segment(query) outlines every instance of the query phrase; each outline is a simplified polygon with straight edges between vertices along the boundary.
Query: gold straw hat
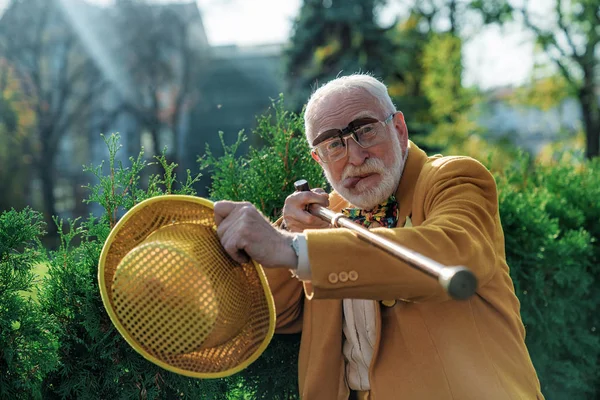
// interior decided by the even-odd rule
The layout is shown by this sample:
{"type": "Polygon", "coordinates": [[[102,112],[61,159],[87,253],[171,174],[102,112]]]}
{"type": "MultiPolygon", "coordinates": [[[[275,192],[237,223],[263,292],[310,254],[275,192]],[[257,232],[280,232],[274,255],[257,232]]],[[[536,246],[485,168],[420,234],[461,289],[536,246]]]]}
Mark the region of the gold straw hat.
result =
{"type": "Polygon", "coordinates": [[[145,200],[128,211],[112,230],[102,250],[99,265],[99,286],[104,305],[114,325],[130,345],[145,358],[169,371],[196,378],[220,378],[239,372],[258,358],[266,348],[272,337],[275,323],[274,302],[261,266],[255,262],[239,264],[226,254],[217,236],[212,202],[198,197],[178,195],[166,195],[145,200]]]}

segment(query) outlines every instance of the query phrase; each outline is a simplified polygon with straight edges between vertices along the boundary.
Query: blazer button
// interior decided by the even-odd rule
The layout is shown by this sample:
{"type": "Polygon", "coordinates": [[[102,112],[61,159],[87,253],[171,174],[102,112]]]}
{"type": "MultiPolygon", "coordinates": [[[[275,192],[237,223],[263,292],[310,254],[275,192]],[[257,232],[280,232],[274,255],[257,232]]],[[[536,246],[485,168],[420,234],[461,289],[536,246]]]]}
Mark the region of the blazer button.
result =
{"type": "Polygon", "coordinates": [[[343,271],[339,273],[339,280],[340,282],[344,282],[348,281],[349,276],[347,272],[343,271]]]}
{"type": "Polygon", "coordinates": [[[334,284],[338,282],[339,278],[338,279],[338,274],[334,273],[330,273],[328,277],[329,282],[334,284]]]}
{"type": "Polygon", "coordinates": [[[348,273],[348,278],[352,281],[356,281],[358,278],[358,273],[355,271],[353,270],[348,273]]]}
{"type": "Polygon", "coordinates": [[[387,307],[394,307],[396,304],[396,300],[383,300],[381,301],[382,305],[383,305],[387,307]]]}

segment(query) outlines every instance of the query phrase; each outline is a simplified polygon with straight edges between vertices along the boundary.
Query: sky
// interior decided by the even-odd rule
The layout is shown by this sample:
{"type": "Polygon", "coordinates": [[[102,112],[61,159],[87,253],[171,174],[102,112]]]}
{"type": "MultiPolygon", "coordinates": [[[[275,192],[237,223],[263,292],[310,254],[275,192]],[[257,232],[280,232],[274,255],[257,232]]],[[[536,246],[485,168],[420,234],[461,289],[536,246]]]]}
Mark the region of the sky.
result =
{"type": "MultiPolygon", "coordinates": [[[[302,0],[196,0],[201,11],[209,43],[214,46],[236,44],[240,46],[271,43],[282,43],[289,39],[293,20],[299,10],[302,0]]],[[[476,85],[483,89],[512,85],[520,85],[528,81],[533,67],[533,43],[529,34],[514,26],[506,28],[489,27],[473,36],[464,46],[464,63],[465,67],[464,82],[467,86],[476,85]]],[[[388,0],[390,5],[383,14],[389,16],[388,21],[400,12],[398,2],[388,0]]],[[[115,0],[86,0],[93,3],[104,5],[110,5],[115,0]]],[[[0,0],[0,10],[5,3],[9,0],[0,0]]],[[[157,0],[166,2],[179,0],[157,0]]],[[[385,18],[381,18],[385,24],[385,18]]]]}
{"type": "MultiPolygon", "coordinates": [[[[302,0],[197,0],[202,15],[210,45],[232,44],[247,45],[263,43],[284,42],[289,38],[293,20],[301,7],[302,0]]],[[[530,76],[533,65],[533,44],[530,37],[522,30],[511,27],[504,29],[489,27],[477,35],[465,45],[464,61],[465,65],[464,84],[475,85],[483,89],[512,85],[520,85],[526,82],[530,76]]],[[[398,1],[388,0],[389,5],[385,13],[389,18],[383,18],[383,23],[390,22],[401,12],[398,1]]],[[[96,2],[108,3],[113,0],[92,0],[96,2]]]]}

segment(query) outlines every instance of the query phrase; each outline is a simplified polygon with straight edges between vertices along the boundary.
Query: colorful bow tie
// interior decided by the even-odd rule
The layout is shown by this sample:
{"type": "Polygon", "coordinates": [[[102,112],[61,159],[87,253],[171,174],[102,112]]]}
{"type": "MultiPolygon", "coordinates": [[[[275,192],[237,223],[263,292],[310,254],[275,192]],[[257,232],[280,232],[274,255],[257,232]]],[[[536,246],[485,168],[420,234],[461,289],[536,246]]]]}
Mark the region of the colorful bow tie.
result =
{"type": "Polygon", "coordinates": [[[348,208],[342,209],[342,214],[355,222],[360,224],[367,228],[369,228],[374,222],[378,223],[381,227],[391,228],[396,227],[398,220],[398,205],[395,197],[393,194],[389,199],[373,208],[372,210],[366,210],[355,208],[348,208]]]}

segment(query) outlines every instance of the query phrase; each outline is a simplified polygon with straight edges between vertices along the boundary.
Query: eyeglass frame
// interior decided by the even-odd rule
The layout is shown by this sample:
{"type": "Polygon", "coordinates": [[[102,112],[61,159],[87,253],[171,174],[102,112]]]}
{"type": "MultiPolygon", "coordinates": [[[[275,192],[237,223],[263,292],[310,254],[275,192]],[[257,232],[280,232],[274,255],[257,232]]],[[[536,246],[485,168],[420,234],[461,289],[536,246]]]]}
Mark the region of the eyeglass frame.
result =
{"type": "Polygon", "coordinates": [[[383,121],[378,120],[375,118],[367,117],[359,118],[350,122],[347,127],[340,129],[330,129],[318,135],[311,145],[311,150],[323,163],[330,163],[338,161],[347,155],[347,144],[350,137],[362,148],[368,148],[374,146],[372,145],[366,147],[360,144],[358,139],[356,136],[356,131],[361,128],[367,125],[379,123],[384,127],[391,121],[398,112],[395,111],[383,121]],[[335,160],[327,161],[318,153],[318,146],[337,138],[341,140],[344,147],[346,149],[344,155],[335,160]],[[331,135],[324,135],[329,132],[339,132],[339,134],[330,136],[331,135]],[[320,135],[323,139],[319,138],[320,135]]]}

